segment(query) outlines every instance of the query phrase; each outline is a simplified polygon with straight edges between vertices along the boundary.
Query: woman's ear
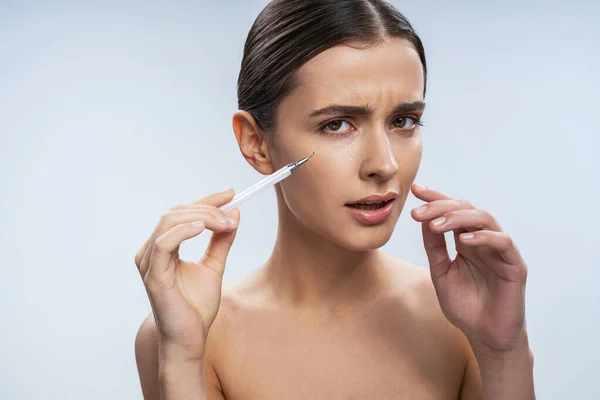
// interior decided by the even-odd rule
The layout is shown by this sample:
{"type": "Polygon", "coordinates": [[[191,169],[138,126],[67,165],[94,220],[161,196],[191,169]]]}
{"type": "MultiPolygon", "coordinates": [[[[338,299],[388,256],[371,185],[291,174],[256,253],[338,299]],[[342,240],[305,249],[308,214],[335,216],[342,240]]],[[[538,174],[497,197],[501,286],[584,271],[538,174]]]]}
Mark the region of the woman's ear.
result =
{"type": "Polygon", "coordinates": [[[241,152],[249,164],[253,166],[257,171],[264,175],[269,175],[275,171],[268,152],[268,138],[261,131],[252,115],[246,111],[239,110],[234,114],[232,123],[234,132],[241,152]]]}

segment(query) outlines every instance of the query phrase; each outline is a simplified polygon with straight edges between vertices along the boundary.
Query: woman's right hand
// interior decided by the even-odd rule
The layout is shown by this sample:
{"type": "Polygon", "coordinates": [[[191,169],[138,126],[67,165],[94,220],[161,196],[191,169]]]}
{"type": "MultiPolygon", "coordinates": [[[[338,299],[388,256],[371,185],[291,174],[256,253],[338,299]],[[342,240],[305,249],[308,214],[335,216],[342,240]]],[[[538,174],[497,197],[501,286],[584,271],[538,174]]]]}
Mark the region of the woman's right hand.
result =
{"type": "Polygon", "coordinates": [[[217,208],[233,199],[234,192],[231,188],[208,196],[192,204],[176,206],[162,216],[153,233],[135,256],[135,262],[143,279],[144,284],[149,297],[158,332],[161,355],[167,353],[184,361],[201,361],[204,355],[204,348],[209,329],[216,317],[220,305],[222,281],[226,259],[236,234],[240,215],[238,209],[231,210],[226,214],[217,208]],[[207,250],[199,262],[184,261],[179,258],[179,246],[185,240],[196,236],[206,229],[213,231],[207,250]]]}

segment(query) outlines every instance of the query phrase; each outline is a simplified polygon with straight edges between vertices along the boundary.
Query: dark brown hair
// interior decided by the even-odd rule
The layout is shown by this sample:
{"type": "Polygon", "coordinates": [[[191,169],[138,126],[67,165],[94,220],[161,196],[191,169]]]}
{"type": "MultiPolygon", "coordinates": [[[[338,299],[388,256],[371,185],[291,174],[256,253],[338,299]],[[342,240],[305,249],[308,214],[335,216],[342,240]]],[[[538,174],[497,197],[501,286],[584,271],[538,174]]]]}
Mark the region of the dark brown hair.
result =
{"type": "Polygon", "coordinates": [[[359,43],[369,46],[379,43],[387,37],[405,38],[413,44],[420,58],[426,83],[427,74],[426,61],[422,42],[407,19],[391,5],[383,0],[272,0],[259,14],[249,32],[246,40],[238,83],[238,109],[250,112],[263,132],[270,133],[276,128],[276,110],[282,99],[297,87],[296,71],[305,63],[321,52],[340,44],[359,43]]]}

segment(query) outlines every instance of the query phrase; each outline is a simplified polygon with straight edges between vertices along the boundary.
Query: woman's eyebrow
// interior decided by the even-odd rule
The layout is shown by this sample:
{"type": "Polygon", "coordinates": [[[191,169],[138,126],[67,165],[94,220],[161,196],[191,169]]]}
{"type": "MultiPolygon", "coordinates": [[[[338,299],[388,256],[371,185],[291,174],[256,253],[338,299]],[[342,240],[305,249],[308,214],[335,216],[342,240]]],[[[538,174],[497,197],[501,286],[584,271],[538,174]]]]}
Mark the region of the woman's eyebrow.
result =
{"type": "MultiPolygon", "coordinates": [[[[355,106],[334,104],[312,111],[308,117],[313,118],[326,115],[339,114],[358,116],[367,116],[372,114],[373,110],[368,106],[355,106]]],[[[402,103],[395,107],[392,113],[397,114],[411,112],[421,111],[425,109],[425,103],[422,101],[416,101],[414,102],[408,102],[402,103]]]]}
{"type": "Polygon", "coordinates": [[[399,104],[393,111],[392,113],[395,114],[399,114],[411,112],[419,112],[424,110],[426,105],[425,102],[421,101],[416,101],[414,102],[407,102],[399,104]]]}

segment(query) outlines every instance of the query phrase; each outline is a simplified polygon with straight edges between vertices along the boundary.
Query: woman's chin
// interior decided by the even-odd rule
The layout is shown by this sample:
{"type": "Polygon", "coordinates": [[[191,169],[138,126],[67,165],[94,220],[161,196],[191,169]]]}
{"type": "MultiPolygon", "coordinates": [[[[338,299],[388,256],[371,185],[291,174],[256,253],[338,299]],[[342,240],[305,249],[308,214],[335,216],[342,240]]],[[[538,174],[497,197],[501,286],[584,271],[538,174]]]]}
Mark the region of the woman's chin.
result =
{"type": "Polygon", "coordinates": [[[366,231],[348,230],[345,236],[342,240],[342,246],[353,251],[366,251],[378,249],[386,244],[390,239],[392,235],[392,229],[385,229],[384,227],[380,227],[377,231],[369,230],[366,231]]]}

